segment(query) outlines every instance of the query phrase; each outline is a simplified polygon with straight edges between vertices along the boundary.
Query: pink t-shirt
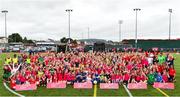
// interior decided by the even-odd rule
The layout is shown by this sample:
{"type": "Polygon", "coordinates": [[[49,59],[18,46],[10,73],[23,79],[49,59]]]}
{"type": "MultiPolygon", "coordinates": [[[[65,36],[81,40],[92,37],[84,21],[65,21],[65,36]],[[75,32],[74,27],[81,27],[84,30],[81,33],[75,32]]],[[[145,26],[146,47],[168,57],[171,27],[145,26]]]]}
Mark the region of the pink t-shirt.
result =
{"type": "Polygon", "coordinates": [[[146,59],[142,59],[142,62],[141,62],[144,66],[148,66],[148,61],[146,59]]]}
{"type": "Polygon", "coordinates": [[[138,68],[142,68],[142,64],[140,63],[138,64],[137,65],[138,68]]]}
{"type": "Polygon", "coordinates": [[[117,75],[116,78],[120,80],[124,79],[123,78],[123,76],[121,75],[117,75]]]}
{"type": "Polygon", "coordinates": [[[141,77],[140,76],[136,76],[136,81],[140,81],[141,79],[141,77]]]}
{"type": "Polygon", "coordinates": [[[133,69],[132,68],[132,65],[130,64],[129,64],[125,67],[129,70],[133,69]]]}
{"type": "Polygon", "coordinates": [[[130,79],[130,75],[129,74],[125,74],[124,76],[124,80],[127,81],[130,79]]]}
{"type": "Polygon", "coordinates": [[[163,74],[162,77],[162,78],[164,82],[168,82],[168,76],[163,74]]]}
{"type": "Polygon", "coordinates": [[[115,80],[117,75],[116,74],[112,74],[111,77],[112,80],[115,80]]]}

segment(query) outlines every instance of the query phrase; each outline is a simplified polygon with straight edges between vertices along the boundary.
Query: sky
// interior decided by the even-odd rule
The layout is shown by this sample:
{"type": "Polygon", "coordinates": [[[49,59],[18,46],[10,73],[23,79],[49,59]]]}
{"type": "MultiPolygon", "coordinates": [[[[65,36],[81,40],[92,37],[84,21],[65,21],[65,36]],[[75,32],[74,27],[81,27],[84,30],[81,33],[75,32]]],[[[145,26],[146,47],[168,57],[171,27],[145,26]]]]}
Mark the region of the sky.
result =
{"type": "MultiPolygon", "coordinates": [[[[74,9],[71,13],[71,37],[75,39],[88,39],[88,26],[89,28],[89,37],[92,38],[109,40],[118,41],[119,39],[119,26],[118,21],[122,20],[123,22],[121,26],[121,34],[122,39],[131,39],[135,38],[135,11],[132,10],[135,8],[139,8],[142,10],[138,12],[138,39],[167,39],[169,31],[169,14],[168,10],[170,7],[173,11],[172,16],[171,38],[175,39],[180,37],[180,6],[179,8],[180,0],[0,0],[0,10],[4,10],[4,9],[8,10],[7,17],[7,29],[8,35],[14,33],[18,33],[24,37],[26,36],[28,39],[45,40],[49,38],[52,39],[58,40],[63,37],[68,37],[68,13],[64,10],[69,9],[74,9]]],[[[4,14],[0,13],[0,36],[4,36],[4,14]]]]}

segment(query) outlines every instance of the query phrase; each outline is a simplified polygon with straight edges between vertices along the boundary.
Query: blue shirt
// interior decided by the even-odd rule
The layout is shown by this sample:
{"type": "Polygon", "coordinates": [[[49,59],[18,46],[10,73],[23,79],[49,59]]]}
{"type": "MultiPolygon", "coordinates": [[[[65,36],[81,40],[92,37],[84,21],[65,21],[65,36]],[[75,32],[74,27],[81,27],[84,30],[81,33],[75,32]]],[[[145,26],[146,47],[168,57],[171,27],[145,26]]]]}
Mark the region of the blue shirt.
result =
{"type": "Polygon", "coordinates": [[[162,82],[162,76],[158,74],[156,78],[156,82],[162,82]]]}

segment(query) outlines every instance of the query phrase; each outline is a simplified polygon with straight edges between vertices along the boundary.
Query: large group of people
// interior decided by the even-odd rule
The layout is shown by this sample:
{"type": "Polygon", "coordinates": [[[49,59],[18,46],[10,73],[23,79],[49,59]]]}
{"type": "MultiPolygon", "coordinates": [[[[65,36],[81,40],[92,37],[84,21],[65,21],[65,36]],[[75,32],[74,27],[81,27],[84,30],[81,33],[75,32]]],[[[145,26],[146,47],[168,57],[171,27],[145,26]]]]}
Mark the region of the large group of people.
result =
{"type": "Polygon", "coordinates": [[[10,86],[13,87],[18,84],[35,84],[38,86],[45,86],[49,83],[55,83],[63,81],[67,81],[68,84],[72,84],[76,82],[83,83],[83,82],[102,83],[117,83],[121,84],[136,83],[143,82],[151,85],[155,82],[159,82],[163,83],[170,82],[174,82],[175,80],[176,72],[174,68],[174,59],[172,55],[168,53],[154,52],[145,52],[141,53],[133,52],[79,52],[59,53],[55,53],[49,52],[47,53],[25,54],[26,53],[16,55],[15,53],[13,57],[11,57],[8,55],[5,60],[4,67],[4,73],[3,77],[4,81],[10,82],[10,86]]]}

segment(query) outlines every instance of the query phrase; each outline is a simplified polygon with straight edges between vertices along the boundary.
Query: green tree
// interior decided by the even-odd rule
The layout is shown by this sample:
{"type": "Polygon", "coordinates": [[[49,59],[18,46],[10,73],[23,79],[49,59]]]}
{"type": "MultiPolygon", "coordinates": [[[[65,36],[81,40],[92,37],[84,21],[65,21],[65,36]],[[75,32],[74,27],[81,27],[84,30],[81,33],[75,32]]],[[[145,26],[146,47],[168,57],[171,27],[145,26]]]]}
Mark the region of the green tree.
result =
{"type": "Polygon", "coordinates": [[[28,42],[26,43],[34,43],[31,39],[26,41],[28,42]]]}
{"type": "MultiPolygon", "coordinates": [[[[61,43],[67,43],[69,39],[69,38],[63,37],[64,38],[60,39],[61,43]]],[[[70,41],[71,42],[74,40],[70,38],[70,41]]]]}
{"type": "Polygon", "coordinates": [[[28,41],[26,37],[24,37],[23,42],[23,43],[27,43],[28,41]]]}
{"type": "Polygon", "coordinates": [[[23,42],[23,40],[21,36],[19,35],[21,34],[15,33],[12,34],[8,36],[8,40],[9,44],[11,42],[23,42]]]}
{"type": "Polygon", "coordinates": [[[23,40],[21,35],[17,33],[14,33],[8,36],[8,40],[9,44],[11,42],[17,42],[30,43],[35,43],[31,40],[28,40],[27,37],[24,37],[23,40]]]}
{"type": "Polygon", "coordinates": [[[24,36],[23,43],[34,43],[31,39],[29,40],[25,37],[24,36]]]}

